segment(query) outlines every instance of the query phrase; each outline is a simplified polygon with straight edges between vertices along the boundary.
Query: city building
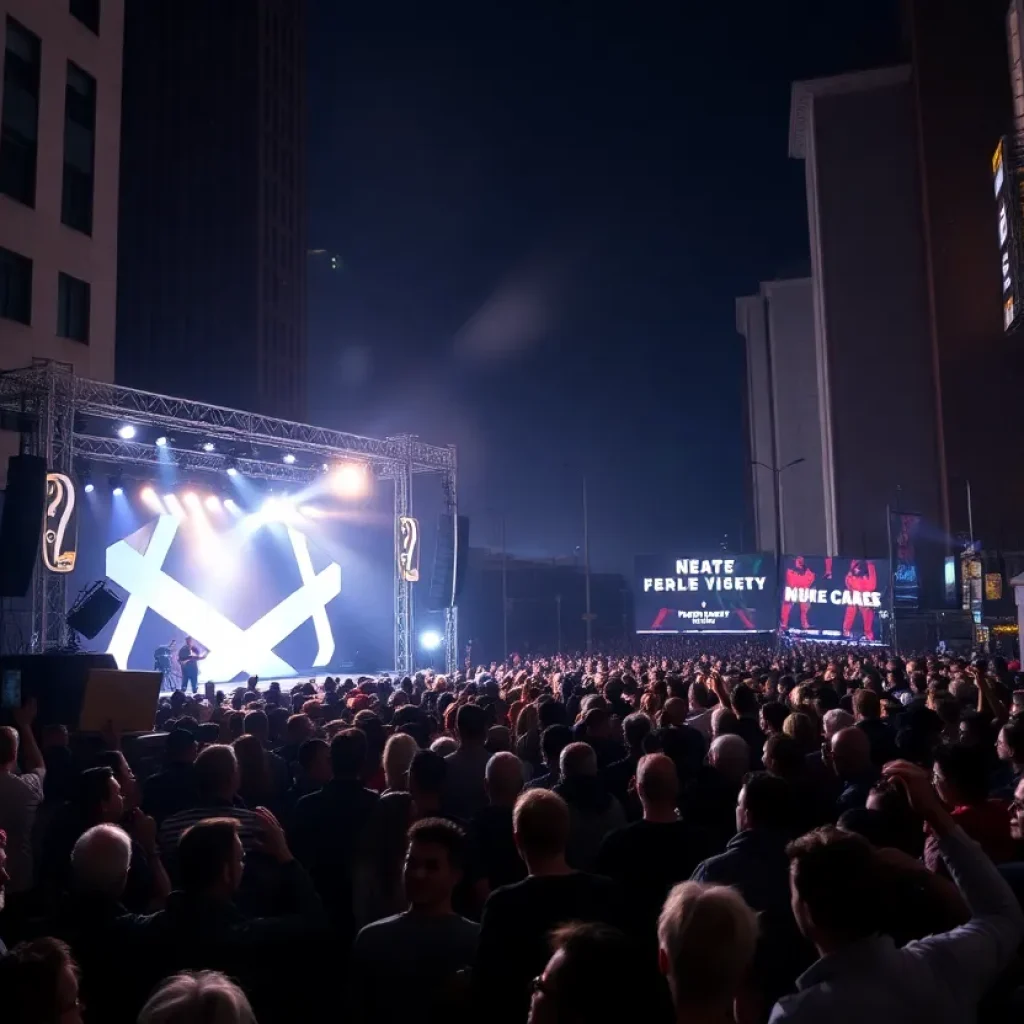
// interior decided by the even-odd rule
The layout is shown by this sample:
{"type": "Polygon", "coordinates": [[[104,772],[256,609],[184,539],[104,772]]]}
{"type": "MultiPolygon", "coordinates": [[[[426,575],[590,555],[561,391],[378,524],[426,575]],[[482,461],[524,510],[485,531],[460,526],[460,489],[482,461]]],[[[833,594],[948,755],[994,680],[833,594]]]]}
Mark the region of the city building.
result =
{"type": "Polygon", "coordinates": [[[821,434],[819,427],[819,400],[814,323],[813,284],[810,278],[762,282],[758,294],[736,300],[737,331],[746,339],[749,451],[756,551],[773,552],[781,541],[782,553],[821,553],[827,550],[821,434]],[[779,509],[779,527],[776,533],[776,501],[779,509]]]}
{"type": "Polygon", "coordinates": [[[1013,412],[1018,396],[1024,392],[1024,342],[1019,334],[1007,335],[1003,328],[1003,307],[992,158],[1001,136],[1014,132],[1006,19],[1010,0],[973,0],[968,4],[929,0],[905,0],[905,20],[913,67],[914,113],[927,292],[927,323],[933,349],[935,401],[941,414],[937,434],[942,444],[945,511],[948,532],[953,543],[969,535],[991,548],[1024,548],[1024,478],[1015,467],[1015,455],[1024,448],[1024,421],[1013,412]]]}
{"type": "Polygon", "coordinates": [[[118,212],[118,187],[122,81],[123,0],[0,0],[3,69],[0,89],[0,370],[29,365],[36,358],[68,363],[81,375],[111,381],[114,375],[118,212]]]}
{"type": "Polygon", "coordinates": [[[805,163],[813,290],[815,346],[827,554],[879,558],[889,549],[887,507],[919,513],[932,523],[943,524],[942,450],[931,338],[928,326],[928,289],[912,73],[908,65],[793,84],[789,154],[805,163]]]}
{"type": "Polygon", "coordinates": [[[303,0],[129,0],[126,9],[117,375],[119,383],[297,420],[306,418],[306,381],[305,5],[303,0]]]}

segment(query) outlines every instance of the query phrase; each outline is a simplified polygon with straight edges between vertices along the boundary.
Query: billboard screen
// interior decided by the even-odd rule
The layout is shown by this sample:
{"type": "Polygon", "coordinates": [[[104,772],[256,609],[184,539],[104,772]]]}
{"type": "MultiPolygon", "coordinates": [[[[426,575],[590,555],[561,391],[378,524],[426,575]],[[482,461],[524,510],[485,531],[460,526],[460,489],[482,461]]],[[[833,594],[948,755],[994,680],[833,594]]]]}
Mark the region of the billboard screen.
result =
{"type": "Polygon", "coordinates": [[[887,560],[798,555],[784,557],[780,592],[781,606],[779,622],[780,633],[796,638],[884,645],[889,643],[891,600],[890,564],[887,560]]]}
{"type": "Polygon", "coordinates": [[[732,556],[637,557],[635,561],[635,619],[637,633],[749,633],[773,630],[776,605],[776,581],[773,557],[764,553],[732,556]]]}

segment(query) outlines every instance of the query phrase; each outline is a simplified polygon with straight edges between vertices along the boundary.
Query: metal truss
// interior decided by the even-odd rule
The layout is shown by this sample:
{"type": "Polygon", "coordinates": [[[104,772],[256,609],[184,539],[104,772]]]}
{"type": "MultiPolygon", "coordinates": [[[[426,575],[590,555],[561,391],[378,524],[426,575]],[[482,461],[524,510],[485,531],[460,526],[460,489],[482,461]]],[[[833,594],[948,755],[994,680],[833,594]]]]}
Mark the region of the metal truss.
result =
{"type": "MultiPolygon", "coordinates": [[[[459,534],[457,518],[458,512],[457,487],[457,463],[455,447],[449,447],[450,464],[442,476],[442,483],[444,502],[444,511],[452,516],[453,527],[455,534],[455,554],[453,568],[453,573],[457,573],[460,560],[468,556],[468,552],[458,551],[458,538],[459,534]]],[[[458,671],[459,663],[458,622],[458,606],[453,602],[445,611],[444,641],[446,672],[450,675],[458,671]]],[[[455,580],[453,579],[453,593],[455,588],[455,580]]]]}
{"type": "MultiPolygon", "coordinates": [[[[426,444],[409,435],[376,439],[209,404],[122,387],[75,376],[70,366],[43,361],[24,369],[0,373],[0,409],[24,413],[34,423],[29,448],[47,459],[49,470],[71,473],[74,460],[121,466],[173,465],[183,473],[223,473],[231,460],[243,476],[289,483],[308,483],[318,478],[323,463],[347,459],[365,462],[378,479],[394,480],[395,554],[392,570],[395,579],[394,666],[402,674],[413,671],[414,639],[411,585],[400,578],[398,556],[400,549],[399,516],[411,514],[413,476],[438,472],[444,479],[446,510],[456,511],[456,449],[426,444]],[[159,429],[174,440],[165,447],[117,438],[113,426],[109,437],[96,434],[97,420],[159,429]],[[286,453],[311,455],[313,465],[286,464],[281,458],[286,453]],[[219,442],[220,452],[203,452],[198,440],[219,442]],[[195,449],[181,445],[182,438],[196,437],[195,449]]],[[[67,576],[46,571],[39,558],[33,586],[33,650],[40,651],[66,645],[67,576]]],[[[445,630],[446,666],[450,673],[457,668],[457,610],[447,610],[445,630]]]]}

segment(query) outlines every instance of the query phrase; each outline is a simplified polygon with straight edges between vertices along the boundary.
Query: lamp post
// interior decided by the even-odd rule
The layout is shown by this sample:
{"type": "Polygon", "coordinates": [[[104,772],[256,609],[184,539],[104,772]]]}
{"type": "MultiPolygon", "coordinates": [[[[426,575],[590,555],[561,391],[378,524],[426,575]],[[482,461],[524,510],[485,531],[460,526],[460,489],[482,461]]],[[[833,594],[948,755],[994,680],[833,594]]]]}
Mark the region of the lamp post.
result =
{"type": "Polygon", "coordinates": [[[774,533],[776,572],[776,586],[781,580],[782,548],[781,501],[781,474],[787,470],[806,461],[804,457],[799,457],[780,467],[776,467],[753,459],[751,464],[765,469],[773,474],[774,533]]]}

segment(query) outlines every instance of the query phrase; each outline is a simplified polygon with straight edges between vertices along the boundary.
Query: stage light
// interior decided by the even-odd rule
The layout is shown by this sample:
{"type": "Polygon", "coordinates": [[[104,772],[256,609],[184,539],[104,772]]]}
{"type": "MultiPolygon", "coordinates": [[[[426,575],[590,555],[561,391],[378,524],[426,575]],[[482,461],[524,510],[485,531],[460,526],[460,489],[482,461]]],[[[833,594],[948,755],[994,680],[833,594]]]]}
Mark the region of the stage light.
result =
{"type": "Polygon", "coordinates": [[[234,459],[228,461],[226,469],[227,476],[236,477],[240,471],[234,459]]]}
{"type": "Polygon", "coordinates": [[[168,443],[168,439],[164,436],[161,436],[156,439],[155,443],[157,447],[166,447],[168,443]]]}
{"type": "Polygon", "coordinates": [[[291,453],[286,453],[283,457],[283,462],[290,465],[295,463],[296,459],[295,455],[291,453]]]}
{"type": "Polygon", "coordinates": [[[140,493],[140,497],[144,503],[153,509],[159,511],[164,510],[155,489],[151,486],[145,486],[140,493]]]}
{"type": "Polygon", "coordinates": [[[420,634],[420,645],[424,650],[431,651],[435,651],[442,645],[443,639],[442,635],[435,630],[427,630],[420,634]]]}
{"type": "Polygon", "coordinates": [[[191,508],[196,509],[200,507],[201,505],[199,498],[194,492],[187,492],[182,499],[183,503],[191,508]]]}
{"type": "Polygon", "coordinates": [[[324,510],[314,505],[301,505],[298,510],[301,515],[310,519],[315,519],[324,518],[326,514],[324,510]]]}
{"type": "Polygon", "coordinates": [[[130,424],[125,424],[118,428],[117,433],[120,438],[124,440],[132,440],[136,435],[136,429],[134,425],[130,424]]]}
{"type": "Polygon", "coordinates": [[[219,511],[222,504],[220,498],[214,495],[211,495],[206,498],[205,503],[206,508],[210,511],[219,511]]]}
{"type": "Polygon", "coordinates": [[[332,481],[333,489],[339,496],[351,498],[363,496],[368,488],[366,466],[360,463],[343,463],[338,466],[334,472],[332,481]]]}
{"type": "Polygon", "coordinates": [[[124,493],[122,473],[118,473],[108,478],[108,481],[111,491],[114,496],[120,496],[124,493]]]}
{"type": "Polygon", "coordinates": [[[234,515],[240,514],[240,510],[236,502],[233,499],[229,498],[223,501],[224,508],[234,515]]]}
{"type": "Polygon", "coordinates": [[[85,483],[84,488],[85,493],[89,494],[93,493],[95,489],[94,485],[91,481],[85,483]]]}
{"type": "Polygon", "coordinates": [[[202,446],[202,451],[209,453],[215,451],[215,446],[213,442],[207,441],[202,446]]]}
{"type": "Polygon", "coordinates": [[[180,502],[174,493],[164,494],[163,502],[170,514],[179,520],[183,519],[185,514],[180,502]]]}

